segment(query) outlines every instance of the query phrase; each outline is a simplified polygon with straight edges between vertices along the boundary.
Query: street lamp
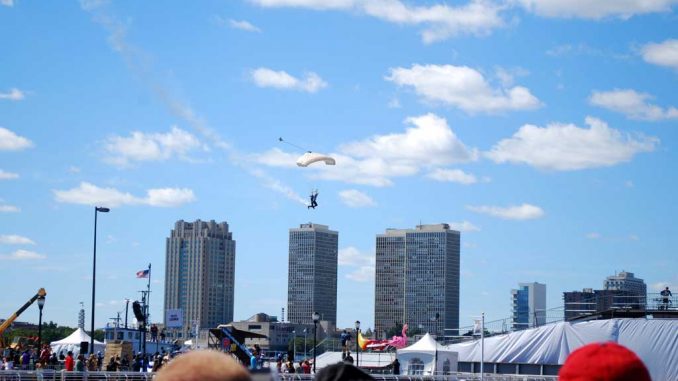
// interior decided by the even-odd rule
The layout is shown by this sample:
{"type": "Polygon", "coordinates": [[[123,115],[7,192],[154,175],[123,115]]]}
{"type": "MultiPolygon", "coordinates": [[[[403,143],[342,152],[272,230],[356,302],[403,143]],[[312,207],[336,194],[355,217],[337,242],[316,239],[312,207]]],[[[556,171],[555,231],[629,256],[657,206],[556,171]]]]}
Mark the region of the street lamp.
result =
{"type": "Polygon", "coordinates": [[[38,356],[41,350],[41,345],[42,325],[42,313],[45,302],[45,296],[39,296],[37,300],[37,302],[39,309],[39,325],[38,346],[38,356]]]}
{"type": "Polygon", "coordinates": [[[312,316],[313,321],[314,325],[314,334],[313,361],[313,372],[315,375],[316,371],[316,363],[317,341],[317,325],[320,319],[320,317],[319,313],[315,312],[314,312],[312,316]]]}
{"type": "Polygon", "coordinates": [[[96,241],[97,233],[97,212],[107,213],[111,210],[108,208],[95,206],[94,233],[93,259],[92,288],[92,294],[91,317],[91,333],[89,353],[92,354],[94,353],[94,342],[95,320],[95,297],[96,275],[96,241]]]}
{"type": "Polygon", "coordinates": [[[296,330],[294,330],[292,331],[293,335],[293,342],[292,359],[293,365],[296,360],[296,330]]]}
{"type": "Polygon", "coordinates": [[[360,366],[359,365],[359,341],[360,325],[360,321],[357,320],[355,323],[356,335],[356,367],[360,366]]]}
{"type": "Polygon", "coordinates": [[[305,328],[303,329],[304,337],[304,360],[308,359],[307,358],[307,328],[305,328]]]}

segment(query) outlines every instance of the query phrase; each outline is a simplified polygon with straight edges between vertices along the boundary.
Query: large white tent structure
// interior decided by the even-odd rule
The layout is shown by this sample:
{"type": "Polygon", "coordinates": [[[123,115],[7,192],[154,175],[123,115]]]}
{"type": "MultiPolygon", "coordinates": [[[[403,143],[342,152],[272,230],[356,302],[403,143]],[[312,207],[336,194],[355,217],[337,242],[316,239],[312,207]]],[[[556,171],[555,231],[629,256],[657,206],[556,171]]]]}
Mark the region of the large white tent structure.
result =
{"type": "MultiPolygon", "coordinates": [[[[648,368],[653,380],[678,380],[678,319],[615,319],[580,322],[561,322],[484,339],[484,360],[487,364],[486,371],[503,367],[509,369],[506,364],[562,365],[571,352],[584,345],[597,342],[615,342],[628,348],[637,354],[648,368]]],[[[480,340],[469,342],[449,345],[445,348],[459,352],[459,363],[480,363],[480,340]]],[[[515,373],[514,369],[509,371],[515,373]]]]}
{"type": "Polygon", "coordinates": [[[427,333],[419,341],[408,347],[397,350],[397,357],[401,365],[401,374],[406,375],[423,375],[446,374],[453,374],[457,372],[457,361],[458,355],[454,350],[439,344],[436,341],[431,335],[427,333]]]}
{"type": "MultiPolygon", "coordinates": [[[[72,351],[75,358],[80,352],[80,347],[82,342],[90,343],[91,338],[83,329],[79,328],[76,331],[62,340],[51,342],[50,345],[52,352],[58,355],[62,350],[65,356],[68,351],[72,351]]],[[[94,353],[99,351],[103,352],[105,348],[105,344],[95,340],[94,343],[94,353]]]]}

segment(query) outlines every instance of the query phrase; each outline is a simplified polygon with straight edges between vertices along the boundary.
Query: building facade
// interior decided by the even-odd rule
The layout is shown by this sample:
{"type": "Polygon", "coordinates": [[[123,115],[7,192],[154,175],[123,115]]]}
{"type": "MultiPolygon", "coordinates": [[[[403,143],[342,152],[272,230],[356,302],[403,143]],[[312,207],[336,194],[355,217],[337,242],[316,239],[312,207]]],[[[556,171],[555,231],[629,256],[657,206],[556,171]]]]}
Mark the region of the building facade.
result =
{"type": "Polygon", "coordinates": [[[513,330],[519,330],[542,325],[546,323],[546,285],[535,282],[531,283],[519,283],[518,289],[511,290],[512,300],[512,326],[513,330]]]}
{"type": "Polygon", "coordinates": [[[172,339],[188,339],[197,328],[213,328],[221,324],[229,323],[233,320],[234,298],[235,260],[236,244],[226,222],[217,223],[213,220],[208,222],[199,220],[188,222],[181,220],[176,222],[174,227],[166,241],[166,264],[164,304],[166,310],[180,310],[183,318],[182,327],[172,328],[172,322],[168,322],[166,313],[164,324],[167,329],[167,338],[172,339]]]}
{"type": "Polygon", "coordinates": [[[460,248],[460,232],[451,229],[447,223],[433,225],[419,225],[414,229],[387,229],[385,233],[376,236],[375,293],[375,332],[378,337],[383,336],[387,330],[402,324],[408,324],[410,328],[417,328],[438,336],[458,334],[459,320],[460,248]]]}
{"type": "Polygon", "coordinates": [[[608,277],[604,280],[603,285],[604,289],[600,290],[594,290],[590,288],[586,288],[581,291],[564,292],[563,295],[565,315],[565,320],[572,320],[584,316],[615,309],[621,309],[644,310],[646,307],[647,288],[645,283],[642,279],[636,278],[633,273],[623,271],[608,277]]]}
{"type": "Polygon", "coordinates": [[[634,295],[645,297],[647,293],[647,287],[643,279],[635,278],[634,273],[623,271],[619,273],[608,277],[604,280],[604,290],[626,291],[634,295]]]}
{"type": "Polygon", "coordinates": [[[287,320],[293,324],[313,324],[312,314],[318,311],[321,320],[336,325],[337,311],[337,277],[338,255],[338,232],[329,230],[329,226],[310,223],[289,230],[288,302],[287,311],[287,320]]]}

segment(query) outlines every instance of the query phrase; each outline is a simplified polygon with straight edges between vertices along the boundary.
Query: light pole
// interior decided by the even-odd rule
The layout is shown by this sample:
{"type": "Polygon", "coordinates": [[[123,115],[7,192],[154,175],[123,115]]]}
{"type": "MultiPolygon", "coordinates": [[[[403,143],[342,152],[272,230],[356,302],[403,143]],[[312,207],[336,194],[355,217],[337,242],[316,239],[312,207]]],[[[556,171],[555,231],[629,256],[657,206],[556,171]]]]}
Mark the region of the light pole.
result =
{"type": "Polygon", "coordinates": [[[313,372],[315,375],[316,371],[316,363],[317,341],[317,325],[320,319],[320,317],[319,313],[315,312],[314,312],[312,316],[313,321],[314,325],[314,338],[313,345],[314,343],[313,352],[313,372]]]}
{"type": "Polygon", "coordinates": [[[130,299],[126,298],[125,300],[126,304],[125,315],[125,323],[124,328],[127,329],[128,329],[128,311],[130,299]]]}
{"type": "Polygon", "coordinates": [[[296,359],[296,330],[292,330],[293,336],[292,360],[293,364],[295,363],[296,359]]]}
{"type": "Polygon", "coordinates": [[[303,329],[304,335],[304,360],[308,359],[307,358],[307,328],[305,328],[303,329]]]}
{"type": "Polygon", "coordinates": [[[356,335],[356,367],[359,367],[359,341],[360,325],[360,321],[357,320],[355,323],[356,335]]]}
{"type": "Polygon", "coordinates": [[[94,353],[94,342],[95,320],[95,300],[96,278],[96,254],[97,220],[97,212],[107,213],[111,210],[108,208],[95,206],[94,231],[93,261],[92,286],[92,294],[91,317],[91,333],[89,353],[92,354],[94,353]]]}
{"type": "Polygon", "coordinates": [[[38,305],[39,309],[39,325],[38,346],[38,356],[39,356],[41,349],[41,342],[42,336],[41,338],[42,332],[42,313],[45,302],[45,296],[39,296],[37,300],[38,305]]]}

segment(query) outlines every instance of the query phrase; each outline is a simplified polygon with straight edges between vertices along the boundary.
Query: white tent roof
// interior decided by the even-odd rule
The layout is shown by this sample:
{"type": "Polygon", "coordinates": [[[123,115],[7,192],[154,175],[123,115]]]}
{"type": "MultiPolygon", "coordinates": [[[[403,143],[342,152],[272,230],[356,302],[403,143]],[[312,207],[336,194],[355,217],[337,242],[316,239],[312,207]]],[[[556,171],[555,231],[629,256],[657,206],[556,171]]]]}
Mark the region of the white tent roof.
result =
{"type": "MultiPolygon", "coordinates": [[[[67,351],[72,351],[75,357],[80,353],[80,346],[81,342],[85,342],[90,343],[91,338],[83,329],[79,328],[67,337],[61,340],[55,341],[50,343],[50,346],[53,352],[58,354],[63,351],[65,355],[67,351]]],[[[93,352],[104,351],[105,349],[105,344],[95,340],[94,345],[93,352]]]]}
{"type": "Polygon", "coordinates": [[[398,354],[403,353],[415,352],[434,353],[437,351],[451,351],[446,347],[441,345],[427,332],[420,340],[408,347],[397,350],[398,354]]]}
{"type": "MultiPolygon", "coordinates": [[[[51,342],[50,345],[56,345],[75,344],[80,345],[81,342],[90,342],[91,338],[83,329],[79,328],[71,334],[62,340],[51,342]]],[[[101,341],[94,340],[95,345],[105,345],[101,341]]]]}
{"type": "MultiPolygon", "coordinates": [[[[575,323],[565,322],[550,324],[541,327],[485,338],[485,362],[497,363],[558,364],[563,364],[571,352],[580,347],[590,343],[614,341],[630,349],[640,357],[648,368],[653,379],[658,380],[678,379],[678,319],[609,319],[575,323]]],[[[476,341],[449,345],[448,348],[459,352],[459,361],[468,362],[480,362],[480,341],[476,341]]]]}

